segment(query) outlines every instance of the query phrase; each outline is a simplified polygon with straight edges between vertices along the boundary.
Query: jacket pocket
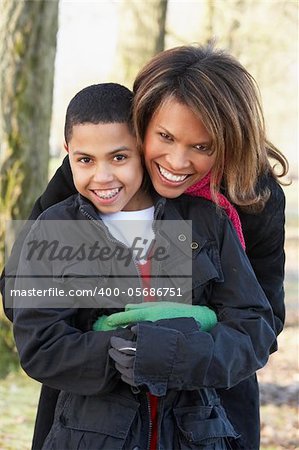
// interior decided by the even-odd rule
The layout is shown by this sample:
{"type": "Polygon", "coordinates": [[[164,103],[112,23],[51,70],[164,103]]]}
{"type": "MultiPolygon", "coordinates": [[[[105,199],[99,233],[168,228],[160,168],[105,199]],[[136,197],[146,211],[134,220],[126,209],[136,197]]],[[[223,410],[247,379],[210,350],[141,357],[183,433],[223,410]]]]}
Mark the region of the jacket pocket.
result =
{"type": "Polygon", "coordinates": [[[80,396],[72,395],[66,407],[57,418],[45,443],[43,450],[85,450],[120,450],[124,448],[131,427],[139,407],[139,403],[122,397],[109,394],[104,396],[80,396]]]}
{"type": "Polygon", "coordinates": [[[217,247],[211,243],[203,247],[202,249],[194,250],[193,257],[192,273],[193,277],[193,288],[200,286],[212,280],[217,282],[221,282],[224,280],[219,252],[217,247]]]}
{"type": "Polygon", "coordinates": [[[110,262],[106,263],[107,268],[103,268],[95,261],[91,263],[87,261],[77,263],[72,263],[61,261],[56,261],[53,265],[53,285],[64,292],[62,299],[62,307],[81,308],[122,308],[124,304],[121,295],[112,295],[116,286],[114,280],[110,278],[109,287],[108,285],[110,270],[110,262]]]}
{"type": "Polygon", "coordinates": [[[190,407],[176,408],[174,411],[175,420],[179,431],[177,438],[180,450],[193,450],[197,449],[206,450],[226,450],[231,448],[228,440],[233,440],[239,437],[233,428],[226,415],[224,409],[220,406],[198,406],[194,407],[190,407]]]}
{"type": "Polygon", "coordinates": [[[110,266],[107,264],[106,270],[104,270],[95,262],[92,263],[87,261],[79,262],[58,261],[54,261],[53,266],[53,278],[57,283],[61,283],[66,285],[70,284],[74,284],[75,282],[88,285],[89,282],[98,283],[100,286],[104,286],[107,282],[109,278],[110,270],[110,266]]]}

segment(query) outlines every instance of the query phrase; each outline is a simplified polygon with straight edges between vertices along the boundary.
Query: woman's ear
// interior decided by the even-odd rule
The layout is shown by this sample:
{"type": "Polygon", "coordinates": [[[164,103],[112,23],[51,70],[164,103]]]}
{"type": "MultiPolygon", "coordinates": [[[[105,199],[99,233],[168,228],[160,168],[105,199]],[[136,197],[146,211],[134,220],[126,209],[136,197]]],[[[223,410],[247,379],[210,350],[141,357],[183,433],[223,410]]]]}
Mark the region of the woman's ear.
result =
{"type": "Polygon", "coordinates": [[[69,152],[69,150],[68,146],[66,142],[64,142],[64,148],[67,153],[69,152]]]}

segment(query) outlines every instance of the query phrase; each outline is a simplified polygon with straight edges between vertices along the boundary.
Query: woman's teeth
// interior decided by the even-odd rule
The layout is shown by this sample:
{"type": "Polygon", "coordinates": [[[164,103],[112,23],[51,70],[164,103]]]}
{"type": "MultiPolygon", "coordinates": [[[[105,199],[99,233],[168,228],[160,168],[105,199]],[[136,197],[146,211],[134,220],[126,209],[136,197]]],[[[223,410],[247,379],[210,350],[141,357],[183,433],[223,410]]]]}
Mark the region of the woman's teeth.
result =
{"type": "Polygon", "coordinates": [[[114,188],[116,189],[106,190],[96,190],[94,191],[97,196],[102,199],[107,199],[112,198],[117,195],[121,188],[114,188]]]}
{"type": "Polygon", "coordinates": [[[160,166],[158,166],[159,168],[160,173],[168,180],[171,181],[179,182],[180,181],[184,181],[187,177],[189,175],[175,175],[167,171],[167,170],[160,166]]]}

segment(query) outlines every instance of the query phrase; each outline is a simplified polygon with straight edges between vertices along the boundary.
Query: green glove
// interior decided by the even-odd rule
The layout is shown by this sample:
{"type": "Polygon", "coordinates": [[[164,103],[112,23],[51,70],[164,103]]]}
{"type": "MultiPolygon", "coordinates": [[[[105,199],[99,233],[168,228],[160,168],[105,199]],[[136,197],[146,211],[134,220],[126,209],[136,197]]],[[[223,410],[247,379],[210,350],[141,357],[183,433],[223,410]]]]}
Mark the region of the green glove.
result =
{"type": "Polygon", "coordinates": [[[172,302],[145,302],[147,303],[135,304],[127,304],[125,312],[115,313],[104,319],[100,318],[95,323],[93,329],[101,330],[114,329],[118,327],[123,327],[133,323],[148,320],[153,322],[162,319],[167,319],[183,317],[193,317],[200,325],[202,331],[209,331],[217,322],[217,317],[214,311],[206,306],[201,306],[189,305],[172,302]]]}
{"type": "Polygon", "coordinates": [[[110,331],[116,329],[117,327],[109,325],[107,319],[111,316],[102,315],[104,316],[100,316],[94,323],[92,327],[93,331],[110,331]]]}

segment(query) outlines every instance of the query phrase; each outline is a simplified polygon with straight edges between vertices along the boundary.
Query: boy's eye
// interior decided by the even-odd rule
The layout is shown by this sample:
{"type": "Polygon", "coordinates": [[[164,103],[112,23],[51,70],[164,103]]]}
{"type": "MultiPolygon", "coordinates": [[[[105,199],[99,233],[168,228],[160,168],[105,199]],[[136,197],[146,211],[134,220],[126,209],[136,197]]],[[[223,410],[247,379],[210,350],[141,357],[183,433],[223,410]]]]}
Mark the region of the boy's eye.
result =
{"type": "Polygon", "coordinates": [[[113,159],[113,160],[118,161],[122,161],[126,159],[127,158],[126,156],[122,154],[117,154],[119,155],[115,155],[113,159]]]}
{"type": "Polygon", "coordinates": [[[79,159],[79,162],[81,162],[85,164],[87,164],[91,162],[91,158],[89,157],[83,157],[79,159]]]}

